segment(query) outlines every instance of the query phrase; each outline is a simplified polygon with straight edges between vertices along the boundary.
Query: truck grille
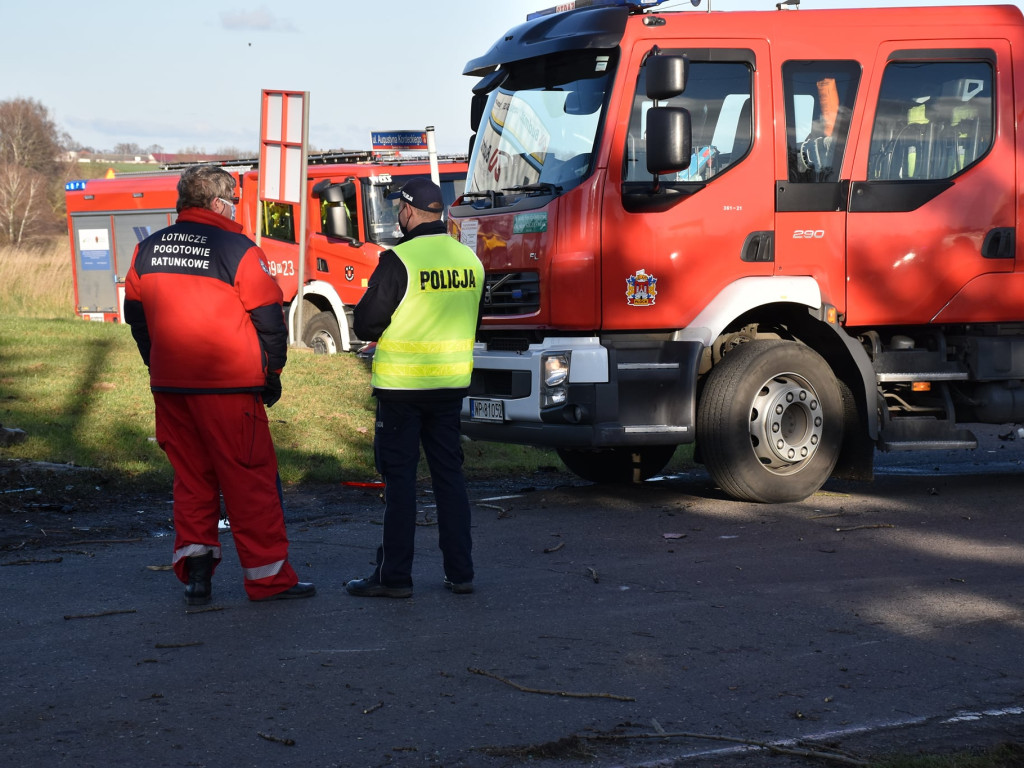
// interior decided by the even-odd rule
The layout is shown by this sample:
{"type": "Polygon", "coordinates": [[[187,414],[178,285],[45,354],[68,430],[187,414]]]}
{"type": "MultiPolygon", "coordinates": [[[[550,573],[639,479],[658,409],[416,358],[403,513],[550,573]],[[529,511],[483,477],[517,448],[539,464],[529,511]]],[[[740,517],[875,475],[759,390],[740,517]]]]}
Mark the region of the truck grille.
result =
{"type": "Polygon", "coordinates": [[[486,275],[484,294],[484,313],[488,315],[521,315],[534,313],[539,310],[540,302],[539,277],[537,273],[525,272],[493,272],[486,275]]]}

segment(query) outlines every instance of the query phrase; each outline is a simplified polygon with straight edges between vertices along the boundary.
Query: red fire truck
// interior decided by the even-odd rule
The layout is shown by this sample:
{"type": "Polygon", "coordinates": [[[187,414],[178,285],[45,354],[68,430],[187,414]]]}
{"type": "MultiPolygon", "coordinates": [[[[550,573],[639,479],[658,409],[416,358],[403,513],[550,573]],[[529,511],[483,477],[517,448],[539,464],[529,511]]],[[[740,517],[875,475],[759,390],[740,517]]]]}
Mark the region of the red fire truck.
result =
{"type": "MultiPolygon", "coordinates": [[[[238,220],[248,236],[259,239],[273,273],[284,293],[292,336],[321,354],[350,350],[358,344],[351,329],[351,310],[361,297],[381,251],[393,245],[401,236],[393,203],[386,196],[413,177],[430,177],[430,164],[423,158],[407,160],[365,152],[334,152],[310,156],[306,184],[308,218],[301,335],[296,328],[299,248],[297,240],[300,206],[259,200],[256,161],[220,163],[239,180],[238,220]]],[[[123,175],[118,178],[68,182],[66,195],[75,291],[76,314],[90,320],[120,322],[124,280],[137,242],[176,221],[177,181],[184,166],[168,167],[159,172],[123,175]]],[[[440,185],[446,202],[453,202],[464,188],[467,167],[464,158],[442,158],[439,164],[440,185]]]]}
{"type": "Polygon", "coordinates": [[[590,480],[632,480],[660,472],[678,445],[690,443],[720,489],[736,499],[775,503],[807,498],[831,476],[870,478],[874,451],[975,447],[969,424],[1024,421],[1024,257],[1017,259],[1018,221],[1023,212],[1024,18],[1015,6],[809,10],[778,2],[778,10],[739,12],[658,12],[656,2],[593,1],[588,8],[542,14],[511,30],[464,70],[479,81],[473,90],[474,143],[466,192],[449,211],[449,231],[476,250],[486,269],[486,312],[462,428],[471,438],[555,447],[569,469],[590,480]]]}

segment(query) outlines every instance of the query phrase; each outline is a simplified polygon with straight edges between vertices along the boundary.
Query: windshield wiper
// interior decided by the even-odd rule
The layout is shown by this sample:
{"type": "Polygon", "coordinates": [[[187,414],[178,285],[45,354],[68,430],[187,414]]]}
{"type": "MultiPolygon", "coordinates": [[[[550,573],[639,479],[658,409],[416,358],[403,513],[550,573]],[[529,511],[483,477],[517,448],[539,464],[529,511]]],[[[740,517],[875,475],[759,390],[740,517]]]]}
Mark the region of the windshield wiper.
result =
{"type": "Polygon", "coordinates": [[[495,203],[496,193],[493,189],[475,192],[465,192],[462,196],[462,200],[477,200],[477,202],[470,203],[475,207],[480,208],[486,207],[495,208],[495,203]],[[486,198],[490,206],[488,206],[477,199],[486,198]]]}
{"type": "Polygon", "coordinates": [[[475,207],[497,207],[497,199],[499,195],[525,193],[529,196],[540,195],[554,195],[560,193],[563,188],[559,185],[548,182],[539,182],[531,184],[519,185],[503,188],[499,191],[489,190],[466,192],[462,195],[463,199],[476,201],[471,204],[475,207]],[[487,203],[482,202],[485,198],[487,203]]]}
{"type": "Polygon", "coordinates": [[[557,194],[562,191],[562,186],[547,182],[538,182],[532,184],[520,185],[504,188],[503,187],[502,192],[509,192],[516,193],[521,192],[547,194],[557,194]]]}

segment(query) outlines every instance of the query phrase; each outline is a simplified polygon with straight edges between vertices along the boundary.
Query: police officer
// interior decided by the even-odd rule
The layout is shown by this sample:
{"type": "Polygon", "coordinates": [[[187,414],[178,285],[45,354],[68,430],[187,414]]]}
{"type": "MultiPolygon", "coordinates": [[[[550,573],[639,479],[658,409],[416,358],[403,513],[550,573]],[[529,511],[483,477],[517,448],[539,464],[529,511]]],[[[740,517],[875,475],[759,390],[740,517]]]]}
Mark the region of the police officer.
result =
{"type": "Polygon", "coordinates": [[[234,177],[219,167],[193,165],[178,180],[177,223],[150,236],[138,245],[126,280],[124,314],[149,372],[155,407],[157,440],[174,469],[173,506],[175,533],[173,568],[185,587],[186,603],[199,606],[211,601],[211,578],[222,557],[217,532],[222,494],[250,600],[312,597],[315,585],[299,581],[289,559],[276,457],[265,410],[281,396],[280,372],[286,361],[287,335],[282,308],[282,292],[270,274],[264,255],[235,222],[234,177]]]}
{"type": "Polygon", "coordinates": [[[416,474],[421,442],[428,463],[437,507],[439,545],[443,556],[444,586],[456,595],[473,592],[473,571],[470,508],[462,469],[463,457],[460,439],[460,409],[471,379],[473,345],[480,316],[484,271],[474,252],[448,235],[441,219],[443,204],[439,187],[427,179],[415,178],[388,197],[398,200],[398,221],[404,236],[393,249],[384,251],[353,314],[356,337],[376,342],[371,382],[377,401],[374,447],[377,467],[385,483],[385,508],[381,542],[376,555],[376,568],[368,577],[347,582],[346,591],[355,596],[405,598],[411,596],[416,512],[416,474]]]}

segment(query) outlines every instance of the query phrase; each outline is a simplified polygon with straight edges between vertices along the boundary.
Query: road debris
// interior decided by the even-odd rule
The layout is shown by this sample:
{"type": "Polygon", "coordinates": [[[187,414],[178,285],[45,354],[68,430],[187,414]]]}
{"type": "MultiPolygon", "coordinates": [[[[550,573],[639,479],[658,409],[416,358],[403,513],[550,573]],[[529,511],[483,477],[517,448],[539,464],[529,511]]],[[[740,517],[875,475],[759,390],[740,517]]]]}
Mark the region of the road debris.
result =
{"type": "Polygon", "coordinates": [[[282,744],[288,746],[295,746],[295,739],[279,737],[261,732],[256,732],[259,737],[269,741],[282,744]]]}
{"type": "Polygon", "coordinates": [[[637,700],[633,697],[604,693],[582,693],[531,688],[520,685],[508,679],[482,669],[470,667],[466,669],[472,673],[495,679],[523,692],[571,698],[606,698],[621,701],[631,702],[637,700]]]}
{"type": "Polygon", "coordinates": [[[63,558],[61,557],[47,559],[31,558],[0,563],[3,566],[15,566],[35,564],[58,563],[62,562],[63,558]]]}
{"type": "Polygon", "coordinates": [[[136,609],[124,609],[122,610],[112,610],[89,614],[67,615],[63,616],[65,620],[93,618],[124,614],[132,614],[137,612],[136,609]]]}

